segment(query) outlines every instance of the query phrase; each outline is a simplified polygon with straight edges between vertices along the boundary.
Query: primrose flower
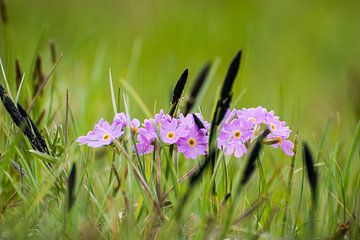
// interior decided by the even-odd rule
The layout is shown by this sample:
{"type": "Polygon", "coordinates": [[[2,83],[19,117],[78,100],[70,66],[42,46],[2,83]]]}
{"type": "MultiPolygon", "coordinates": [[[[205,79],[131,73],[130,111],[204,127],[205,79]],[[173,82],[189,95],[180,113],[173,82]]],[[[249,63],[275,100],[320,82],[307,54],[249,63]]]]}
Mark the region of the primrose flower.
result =
{"type": "Polygon", "coordinates": [[[218,140],[218,148],[224,150],[225,155],[229,156],[234,153],[235,157],[240,158],[247,152],[245,144],[250,139],[253,134],[253,124],[251,121],[243,119],[233,119],[230,123],[224,124],[219,135],[218,140]]]}
{"type": "Polygon", "coordinates": [[[162,119],[161,123],[160,124],[160,134],[161,140],[165,143],[169,144],[173,144],[177,142],[181,137],[185,137],[189,132],[184,125],[179,124],[178,120],[174,118],[169,122],[167,119],[162,119]]]}
{"type": "Polygon", "coordinates": [[[118,113],[114,116],[113,120],[113,124],[114,124],[121,127],[122,128],[126,127],[127,125],[128,117],[125,113],[121,112],[122,113],[118,113]]]}
{"type": "Polygon", "coordinates": [[[178,145],[178,151],[184,153],[185,158],[188,158],[195,159],[200,155],[206,155],[208,142],[208,137],[206,134],[206,129],[202,129],[198,130],[194,128],[191,129],[189,133],[186,137],[181,137],[177,143],[178,145]]]}
{"type": "Polygon", "coordinates": [[[138,130],[140,126],[140,121],[137,119],[135,118],[131,120],[131,131],[134,133],[138,133],[138,130]]]}
{"type": "Polygon", "coordinates": [[[114,140],[120,137],[123,133],[122,128],[115,124],[110,124],[102,118],[96,125],[93,130],[89,132],[86,136],[82,136],[77,139],[77,142],[81,145],[85,144],[91,147],[97,148],[103,146],[111,144],[114,140]]]}
{"type": "Polygon", "coordinates": [[[257,125],[265,123],[265,119],[267,115],[267,111],[265,108],[261,107],[256,107],[258,108],[243,108],[242,110],[238,110],[236,113],[238,118],[240,119],[243,118],[251,121],[252,123],[257,125]]]}
{"type": "MultiPolygon", "coordinates": [[[[179,119],[179,124],[185,126],[186,129],[189,130],[190,130],[195,127],[197,130],[197,126],[194,119],[193,115],[191,114],[186,115],[186,117],[182,114],[180,114],[179,119]]],[[[197,116],[204,126],[207,131],[210,127],[210,123],[204,120],[203,116],[199,113],[195,113],[196,117],[197,116]]]]}
{"type": "Polygon", "coordinates": [[[271,139],[275,141],[275,143],[271,145],[272,147],[276,148],[280,147],[283,152],[287,155],[292,156],[294,155],[293,148],[294,148],[294,144],[289,140],[288,140],[284,137],[280,136],[276,136],[270,133],[268,136],[269,139],[271,140],[271,139]]]}
{"type": "Polygon", "coordinates": [[[139,134],[137,138],[138,142],[136,145],[137,151],[139,155],[149,154],[149,153],[153,152],[154,148],[153,141],[150,139],[146,137],[148,137],[147,135],[139,134]]]}
{"type": "Polygon", "coordinates": [[[141,155],[142,155],[150,153],[154,150],[153,142],[157,139],[157,134],[156,129],[151,120],[146,119],[145,121],[144,119],[144,127],[142,128],[138,128],[138,134],[137,139],[138,143],[136,145],[137,150],[140,156],[141,155]]]}
{"type": "Polygon", "coordinates": [[[170,122],[172,119],[172,118],[169,114],[165,114],[163,110],[161,109],[159,113],[155,115],[155,119],[152,119],[152,120],[156,126],[160,125],[164,122],[166,121],[170,122]]]}
{"type": "Polygon", "coordinates": [[[291,131],[284,121],[280,121],[279,117],[274,115],[274,112],[271,111],[266,117],[266,123],[269,129],[273,135],[281,137],[288,138],[290,135],[291,131]]]}

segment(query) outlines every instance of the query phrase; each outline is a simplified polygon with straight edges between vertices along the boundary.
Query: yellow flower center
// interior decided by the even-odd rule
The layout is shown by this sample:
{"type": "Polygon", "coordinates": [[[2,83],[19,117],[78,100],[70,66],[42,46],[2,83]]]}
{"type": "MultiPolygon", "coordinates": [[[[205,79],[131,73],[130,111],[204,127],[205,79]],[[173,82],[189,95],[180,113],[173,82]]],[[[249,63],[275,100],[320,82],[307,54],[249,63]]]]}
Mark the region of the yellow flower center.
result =
{"type": "Polygon", "coordinates": [[[270,126],[273,131],[276,130],[276,126],[273,124],[270,125],[270,126]]]}
{"type": "Polygon", "coordinates": [[[251,120],[254,124],[256,121],[257,120],[253,117],[252,116],[251,120]]]}
{"type": "Polygon", "coordinates": [[[107,133],[103,135],[103,140],[105,141],[109,140],[111,136],[109,135],[111,134],[107,134],[107,133]]]}
{"type": "Polygon", "coordinates": [[[167,134],[167,138],[170,139],[174,138],[175,137],[175,133],[173,132],[168,132],[167,134]]]}
{"type": "Polygon", "coordinates": [[[239,131],[235,131],[233,134],[234,138],[238,139],[239,138],[241,137],[241,132],[239,131]]]}
{"type": "Polygon", "coordinates": [[[194,138],[189,138],[187,142],[188,142],[188,145],[192,147],[196,145],[196,142],[194,138]]]}
{"type": "Polygon", "coordinates": [[[131,130],[133,133],[137,133],[138,131],[139,130],[135,127],[132,127],[131,130]]]}

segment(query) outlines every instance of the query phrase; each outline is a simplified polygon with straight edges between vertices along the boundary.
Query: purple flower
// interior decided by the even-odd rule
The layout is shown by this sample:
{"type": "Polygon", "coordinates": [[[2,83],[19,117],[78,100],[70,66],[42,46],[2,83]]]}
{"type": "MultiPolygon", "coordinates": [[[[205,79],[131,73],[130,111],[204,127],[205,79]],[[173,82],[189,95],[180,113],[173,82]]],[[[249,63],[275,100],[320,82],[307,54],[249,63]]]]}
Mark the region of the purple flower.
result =
{"type": "Polygon", "coordinates": [[[122,127],[120,128],[124,128],[126,125],[127,127],[128,117],[125,113],[121,112],[122,113],[118,113],[114,116],[113,120],[113,124],[120,126],[122,127]]]}
{"type": "Polygon", "coordinates": [[[91,147],[97,148],[102,146],[109,145],[115,139],[120,137],[123,133],[122,128],[115,124],[110,125],[108,122],[103,119],[101,119],[96,125],[93,130],[89,132],[86,136],[82,136],[77,139],[77,142],[81,145],[86,144],[91,147]]]}
{"type": "Polygon", "coordinates": [[[138,133],[138,132],[140,125],[140,121],[137,119],[135,118],[131,120],[131,130],[134,134],[138,133]]]}
{"type": "Polygon", "coordinates": [[[268,113],[266,117],[266,123],[269,129],[273,135],[285,138],[287,138],[290,136],[291,132],[291,131],[284,121],[280,121],[279,117],[274,115],[274,112],[272,111],[268,113]]]}
{"type": "Polygon", "coordinates": [[[181,137],[185,137],[189,132],[184,125],[180,125],[177,119],[173,118],[170,122],[166,119],[163,119],[160,124],[160,134],[161,140],[165,143],[169,144],[173,144],[177,142],[181,137]]]}
{"type": "Polygon", "coordinates": [[[250,139],[253,134],[253,124],[251,121],[243,119],[233,119],[230,123],[224,124],[220,132],[218,139],[218,148],[225,150],[225,155],[229,156],[234,153],[235,157],[239,158],[248,151],[247,150],[244,143],[250,139]]]}
{"type": "Polygon", "coordinates": [[[155,115],[155,119],[152,120],[156,126],[157,126],[161,124],[165,121],[166,121],[170,122],[172,118],[169,114],[165,114],[163,110],[161,109],[159,113],[155,115]]]}
{"type": "Polygon", "coordinates": [[[238,110],[236,113],[238,118],[241,119],[246,119],[251,121],[252,123],[257,125],[265,123],[265,119],[267,115],[267,111],[265,108],[258,106],[260,107],[254,108],[243,108],[242,110],[238,110]]]}
{"type": "MultiPolygon", "coordinates": [[[[197,130],[197,126],[194,119],[193,115],[191,114],[186,115],[186,117],[185,118],[183,114],[180,114],[179,119],[179,124],[185,126],[186,129],[189,130],[193,129],[195,127],[197,130]]],[[[195,114],[203,124],[206,130],[208,130],[210,127],[210,123],[204,120],[203,116],[199,113],[195,113],[195,114]]]]}
{"type": "Polygon", "coordinates": [[[231,122],[231,120],[236,116],[237,110],[235,109],[231,109],[233,110],[227,110],[226,114],[225,115],[223,120],[223,124],[227,124],[231,122]]]}
{"type": "Polygon", "coordinates": [[[275,148],[276,148],[280,147],[285,154],[291,156],[295,155],[293,151],[294,145],[290,140],[285,139],[285,138],[280,136],[276,136],[272,134],[269,134],[268,137],[270,139],[276,140],[277,142],[277,143],[270,145],[275,148]]]}
{"type": "Polygon", "coordinates": [[[153,144],[153,140],[149,139],[146,135],[140,134],[139,134],[137,138],[138,142],[136,145],[137,150],[139,155],[149,154],[149,153],[153,152],[154,148],[153,144]]]}
{"type": "Polygon", "coordinates": [[[157,138],[157,134],[156,129],[151,120],[145,119],[144,122],[144,127],[138,129],[138,134],[137,139],[138,143],[136,145],[137,150],[140,155],[151,153],[154,149],[153,143],[156,139],[157,138]]]}
{"type": "Polygon", "coordinates": [[[206,129],[202,129],[198,130],[196,128],[192,128],[189,133],[186,137],[181,137],[177,143],[178,147],[178,151],[184,153],[185,158],[188,158],[195,159],[200,155],[206,155],[208,142],[208,137],[206,134],[206,129]]]}

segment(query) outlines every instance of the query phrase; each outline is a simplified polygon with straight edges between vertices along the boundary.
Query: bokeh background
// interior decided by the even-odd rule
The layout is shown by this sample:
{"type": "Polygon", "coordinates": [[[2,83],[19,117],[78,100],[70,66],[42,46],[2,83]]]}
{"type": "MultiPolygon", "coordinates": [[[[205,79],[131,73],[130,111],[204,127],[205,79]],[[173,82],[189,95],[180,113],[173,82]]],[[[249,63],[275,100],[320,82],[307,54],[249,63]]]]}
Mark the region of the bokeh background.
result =
{"type": "MultiPolygon", "coordinates": [[[[65,91],[69,89],[71,106],[80,131],[85,134],[101,116],[111,120],[113,114],[107,69],[111,68],[115,87],[126,93],[120,83],[120,79],[126,79],[136,91],[150,110],[162,108],[168,109],[171,90],[184,69],[189,68],[189,79],[188,90],[201,67],[208,61],[220,61],[219,67],[201,105],[204,115],[210,118],[216,95],[229,63],[239,49],[243,49],[243,59],[240,72],[234,87],[235,98],[245,89],[244,95],[236,107],[263,106],[276,111],[294,129],[299,128],[307,138],[320,133],[330,119],[345,125],[343,134],[351,134],[359,117],[360,63],[360,1],[290,1],[286,0],[264,1],[161,1],[61,0],[10,0],[6,1],[8,25],[0,27],[7,33],[0,37],[1,53],[9,78],[13,78],[14,58],[19,58],[23,69],[29,79],[32,73],[31,67],[34,57],[39,53],[44,59],[44,72],[48,72],[51,66],[48,43],[54,40],[58,52],[64,53],[56,72],[55,85],[57,120],[61,124],[64,120],[65,91]]],[[[142,120],[145,116],[138,104],[129,96],[131,113],[142,120]]]]}

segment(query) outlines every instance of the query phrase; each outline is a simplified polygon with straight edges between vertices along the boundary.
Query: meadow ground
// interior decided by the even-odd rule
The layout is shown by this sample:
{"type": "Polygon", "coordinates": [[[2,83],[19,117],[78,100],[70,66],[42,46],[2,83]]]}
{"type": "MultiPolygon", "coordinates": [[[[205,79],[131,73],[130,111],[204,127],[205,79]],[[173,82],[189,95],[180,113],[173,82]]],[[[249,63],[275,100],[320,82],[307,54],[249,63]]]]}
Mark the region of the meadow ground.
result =
{"type": "Polygon", "coordinates": [[[223,237],[273,239],[357,239],[360,235],[360,156],[359,152],[360,132],[360,32],[359,1],[322,1],[311,3],[280,0],[272,2],[248,1],[117,1],[48,1],[0,0],[0,31],[1,83],[0,126],[0,239],[85,238],[177,239],[182,238],[206,239],[223,237]],[[113,147],[92,148],[79,145],[75,140],[93,128],[101,117],[111,122],[115,112],[125,112],[142,122],[162,110],[169,112],[174,88],[182,72],[188,68],[188,79],[177,110],[184,112],[187,100],[200,71],[209,62],[211,66],[193,111],[201,112],[206,120],[211,122],[229,65],[240,48],[242,52],[240,68],[232,88],[231,108],[262,106],[274,111],[292,130],[290,140],[296,142],[294,158],[264,144],[259,154],[252,159],[254,141],[245,155],[238,159],[214,150],[216,163],[197,175],[191,172],[212,157],[199,157],[195,160],[185,158],[183,154],[165,145],[160,155],[150,154],[139,158],[132,150],[133,136],[130,129],[125,130],[124,149],[113,147]],[[37,127],[46,142],[38,142],[37,127]],[[250,170],[246,184],[238,184],[250,170]],[[309,146],[310,154],[304,154],[304,142],[309,146]],[[10,99],[24,107],[11,106],[10,99]]]}

